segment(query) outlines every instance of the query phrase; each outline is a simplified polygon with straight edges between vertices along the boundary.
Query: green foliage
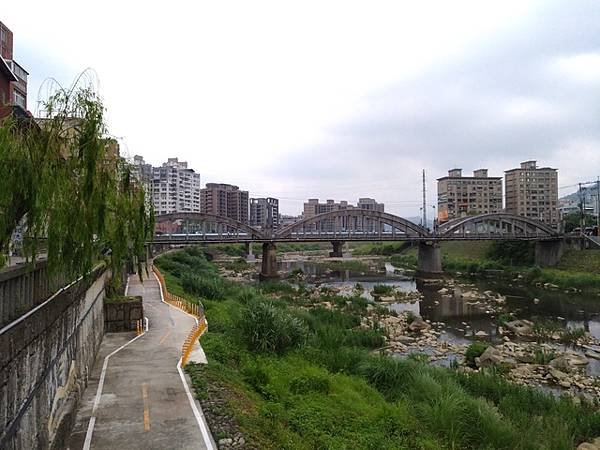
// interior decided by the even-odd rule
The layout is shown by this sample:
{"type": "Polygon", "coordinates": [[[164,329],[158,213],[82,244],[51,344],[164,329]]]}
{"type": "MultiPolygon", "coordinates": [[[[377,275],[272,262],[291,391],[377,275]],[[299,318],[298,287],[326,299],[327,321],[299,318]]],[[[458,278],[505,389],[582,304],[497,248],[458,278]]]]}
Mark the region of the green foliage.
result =
{"type": "Polygon", "coordinates": [[[317,375],[310,374],[312,375],[305,375],[297,377],[291,380],[290,387],[290,391],[295,394],[305,394],[312,393],[329,394],[331,390],[331,385],[330,378],[321,374],[317,375]]]}
{"type": "Polygon", "coordinates": [[[288,311],[274,306],[272,302],[258,301],[245,306],[238,325],[242,335],[250,350],[261,352],[274,352],[281,353],[292,348],[299,347],[305,342],[307,332],[305,324],[298,318],[291,315],[288,311]]]}
{"type": "Polygon", "coordinates": [[[543,365],[548,364],[553,360],[556,356],[555,352],[545,349],[541,347],[534,348],[534,363],[543,365]]]}
{"type": "Polygon", "coordinates": [[[413,254],[407,255],[395,255],[390,257],[389,260],[394,266],[411,270],[416,270],[417,266],[417,256],[413,254]]]}
{"type": "Polygon", "coordinates": [[[348,270],[354,272],[368,272],[369,268],[364,262],[356,260],[333,260],[329,261],[320,261],[319,264],[321,267],[335,271],[343,271],[348,270]]]}
{"type": "Polygon", "coordinates": [[[488,258],[501,262],[503,264],[510,266],[526,266],[534,263],[535,255],[535,243],[527,241],[492,241],[487,254],[488,258]]]}
{"type": "Polygon", "coordinates": [[[585,329],[580,327],[576,328],[573,328],[565,330],[561,333],[560,341],[565,344],[570,344],[574,343],[585,336],[585,329]]]}
{"type": "MultiPolygon", "coordinates": [[[[581,213],[574,213],[564,216],[564,229],[566,233],[571,233],[576,228],[581,228],[581,217],[582,219],[581,213]]],[[[591,224],[595,224],[597,218],[589,214],[585,214],[585,222],[588,226],[591,224]]]]}
{"type": "Polygon", "coordinates": [[[278,243],[277,246],[277,253],[283,253],[298,252],[323,250],[329,248],[329,244],[317,243],[278,243]]]}
{"type": "Polygon", "coordinates": [[[253,266],[247,262],[244,258],[239,258],[233,261],[229,261],[224,264],[225,269],[237,272],[241,272],[247,270],[253,266]]]}
{"type": "Polygon", "coordinates": [[[154,225],[152,208],[140,186],[132,180],[130,166],[118,157],[116,141],[106,138],[106,127],[104,121],[104,107],[95,92],[88,88],[77,87],[68,91],[60,90],[53,94],[43,106],[45,119],[37,126],[25,120],[4,119],[0,125],[0,253],[6,252],[12,232],[20,221],[26,216],[28,240],[23,250],[32,259],[37,253],[39,240],[47,238],[47,257],[51,272],[73,276],[87,273],[102,254],[109,255],[113,278],[112,289],[121,284],[120,276],[124,263],[137,261],[139,270],[145,257],[145,242],[152,237],[154,225]]]}
{"type": "Polygon", "coordinates": [[[532,334],[538,341],[542,341],[551,339],[552,335],[562,333],[563,329],[560,323],[554,321],[547,320],[543,321],[536,321],[532,328],[532,334]]]}
{"type": "Polygon", "coordinates": [[[225,290],[221,279],[214,277],[206,277],[190,274],[192,273],[184,273],[181,277],[181,282],[185,291],[202,298],[211,299],[220,299],[224,297],[225,290]]]}
{"type": "Polygon", "coordinates": [[[393,292],[394,288],[392,285],[382,284],[377,284],[373,286],[372,294],[376,296],[382,296],[389,295],[393,292]]]}
{"type": "Polygon", "coordinates": [[[411,246],[411,243],[401,242],[396,242],[386,243],[379,242],[375,243],[365,243],[359,245],[353,249],[353,255],[380,255],[389,256],[401,253],[411,246]]]}
{"type": "MultiPolygon", "coordinates": [[[[289,348],[284,352],[257,352],[249,342],[248,334],[239,330],[253,302],[241,302],[242,291],[229,289],[226,300],[205,302],[210,331],[203,338],[203,346],[210,363],[204,366],[188,365],[187,369],[198,396],[206,395],[206,385],[217,386],[227,401],[224,409],[234,414],[248,442],[260,449],[311,449],[315,448],[406,449],[569,449],[600,434],[600,413],[596,405],[583,400],[578,405],[569,398],[556,398],[531,388],[509,383],[497,376],[501,369],[470,373],[426,365],[420,356],[404,359],[369,354],[368,343],[354,341],[356,333],[377,333],[378,329],[367,330],[360,328],[360,313],[352,311],[344,302],[334,301],[334,309],[317,308],[301,311],[289,310],[282,303],[275,306],[259,298],[255,301],[266,305],[268,313],[260,313],[262,323],[276,320],[271,318],[285,312],[307,324],[305,345],[289,348]],[[218,332],[211,328],[214,321],[220,323],[218,332]]],[[[473,346],[472,353],[479,356],[485,349],[473,346]]],[[[279,326],[273,325],[268,329],[276,330],[279,326]]]]}
{"type": "Polygon", "coordinates": [[[472,367],[476,367],[475,358],[480,357],[485,351],[489,346],[489,344],[481,342],[472,342],[468,347],[465,353],[465,360],[468,365],[472,367]]]}
{"type": "Polygon", "coordinates": [[[263,293],[270,294],[268,293],[279,294],[290,294],[295,292],[295,289],[293,285],[287,282],[283,281],[270,280],[260,283],[259,290],[263,293]]]}

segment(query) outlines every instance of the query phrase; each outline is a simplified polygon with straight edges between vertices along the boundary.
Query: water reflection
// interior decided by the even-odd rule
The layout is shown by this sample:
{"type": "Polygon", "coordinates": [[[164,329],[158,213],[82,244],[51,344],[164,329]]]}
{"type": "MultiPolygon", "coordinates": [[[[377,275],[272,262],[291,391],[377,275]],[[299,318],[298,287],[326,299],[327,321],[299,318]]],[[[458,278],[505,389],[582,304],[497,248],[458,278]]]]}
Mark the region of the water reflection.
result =
{"type": "MultiPolygon", "coordinates": [[[[282,261],[279,270],[284,273],[299,268],[308,276],[307,281],[340,288],[348,295],[357,295],[352,289],[356,283],[361,283],[365,290],[360,295],[369,300],[374,300],[370,293],[375,285],[380,284],[390,285],[401,291],[410,292],[417,290],[423,294],[423,301],[410,303],[392,303],[389,308],[398,312],[409,311],[433,322],[443,322],[446,333],[442,334],[442,339],[464,342],[471,340],[476,332],[483,331],[487,336],[479,336],[478,339],[499,340],[497,329],[497,317],[485,304],[461,298],[451,294],[443,295],[438,292],[442,286],[425,284],[395,273],[394,267],[387,263],[385,272],[356,272],[349,270],[331,271],[324,265],[311,261],[282,261]]],[[[558,290],[547,290],[528,286],[524,286],[498,279],[476,279],[471,281],[477,288],[479,292],[490,291],[497,292],[506,297],[505,311],[513,314],[515,318],[537,321],[552,321],[564,328],[575,328],[582,327],[600,340],[600,299],[596,296],[577,294],[567,294],[558,290]]]]}

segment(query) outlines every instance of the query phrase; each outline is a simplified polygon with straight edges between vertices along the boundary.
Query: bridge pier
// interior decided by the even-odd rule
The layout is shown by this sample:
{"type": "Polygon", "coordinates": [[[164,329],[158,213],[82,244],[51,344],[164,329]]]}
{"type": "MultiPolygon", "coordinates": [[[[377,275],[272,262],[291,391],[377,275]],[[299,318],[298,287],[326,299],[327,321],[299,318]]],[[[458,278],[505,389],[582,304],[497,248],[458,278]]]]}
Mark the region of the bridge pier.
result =
{"type": "Polygon", "coordinates": [[[344,242],[342,241],[332,241],[331,243],[333,247],[333,249],[329,254],[330,257],[343,257],[343,248],[344,242]]]}
{"type": "Polygon", "coordinates": [[[246,261],[249,262],[253,262],[255,261],[255,257],[253,253],[252,247],[252,243],[250,242],[246,242],[245,245],[245,249],[246,261]]]}
{"type": "Polygon", "coordinates": [[[441,249],[439,243],[428,241],[419,241],[418,256],[418,261],[417,274],[421,276],[428,276],[439,275],[443,273],[442,264],[441,249]]]}
{"type": "Polygon", "coordinates": [[[562,239],[560,240],[549,240],[536,242],[535,247],[535,264],[541,267],[547,267],[556,266],[560,260],[564,252],[564,243],[562,239]]]}
{"type": "Polygon", "coordinates": [[[259,278],[261,281],[266,280],[278,278],[277,268],[276,253],[276,244],[271,242],[264,242],[262,250],[262,257],[261,272],[259,278]]]}

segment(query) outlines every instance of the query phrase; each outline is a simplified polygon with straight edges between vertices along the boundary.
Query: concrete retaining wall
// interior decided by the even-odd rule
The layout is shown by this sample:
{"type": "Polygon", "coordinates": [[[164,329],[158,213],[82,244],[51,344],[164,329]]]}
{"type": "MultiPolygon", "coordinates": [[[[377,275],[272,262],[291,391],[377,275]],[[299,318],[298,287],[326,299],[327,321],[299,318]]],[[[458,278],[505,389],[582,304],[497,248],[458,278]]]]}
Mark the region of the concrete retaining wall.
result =
{"type": "Polygon", "coordinates": [[[104,328],[105,332],[113,332],[136,331],[136,323],[143,318],[143,311],[142,296],[137,296],[132,298],[132,300],[112,303],[104,303],[104,328]]]}
{"type": "Polygon", "coordinates": [[[12,450],[21,449],[64,448],[64,440],[70,431],[76,404],[86,384],[104,333],[104,315],[103,304],[106,273],[103,269],[97,269],[88,279],[77,282],[48,300],[0,331],[0,448],[12,450]]]}

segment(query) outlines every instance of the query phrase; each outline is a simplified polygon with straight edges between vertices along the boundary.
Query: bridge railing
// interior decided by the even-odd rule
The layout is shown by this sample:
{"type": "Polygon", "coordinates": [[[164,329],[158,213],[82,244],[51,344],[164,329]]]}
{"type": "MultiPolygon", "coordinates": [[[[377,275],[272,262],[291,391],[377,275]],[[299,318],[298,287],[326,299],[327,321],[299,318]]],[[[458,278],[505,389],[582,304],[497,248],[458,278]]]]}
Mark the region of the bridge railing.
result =
{"type": "Polygon", "coordinates": [[[182,310],[195,317],[197,323],[188,334],[182,347],[181,356],[181,365],[185,366],[193,349],[195,342],[208,330],[208,326],[203,307],[199,304],[194,303],[182,297],[176,295],[169,292],[164,277],[156,265],[152,265],[152,269],[158,278],[164,301],[182,310]]]}

